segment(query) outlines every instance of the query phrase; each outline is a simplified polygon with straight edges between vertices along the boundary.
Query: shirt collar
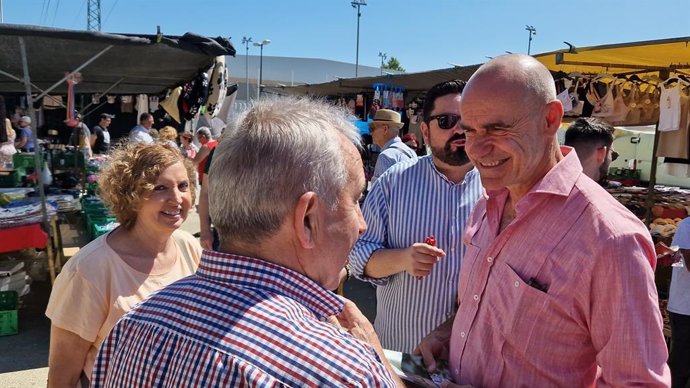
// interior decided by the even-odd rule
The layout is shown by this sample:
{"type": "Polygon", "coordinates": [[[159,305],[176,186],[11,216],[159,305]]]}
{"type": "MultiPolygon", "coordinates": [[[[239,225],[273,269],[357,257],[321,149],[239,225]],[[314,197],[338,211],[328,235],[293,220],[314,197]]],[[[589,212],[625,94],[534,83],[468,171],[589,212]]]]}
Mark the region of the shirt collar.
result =
{"type": "Polygon", "coordinates": [[[389,147],[394,143],[398,142],[402,142],[401,138],[399,136],[395,136],[395,137],[386,142],[382,148],[383,149],[385,149],[389,147]]]}
{"type": "Polygon", "coordinates": [[[304,275],[287,268],[261,259],[218,252],[209,250],[204,250],[196,275],[214,282],[238,284],[250,288],[257,288],[283,295],[296,301],[310,310],[321,320],[333,315],[339,314],[342,310],[344,303],[338,296],[324,288],[304,275]]]}

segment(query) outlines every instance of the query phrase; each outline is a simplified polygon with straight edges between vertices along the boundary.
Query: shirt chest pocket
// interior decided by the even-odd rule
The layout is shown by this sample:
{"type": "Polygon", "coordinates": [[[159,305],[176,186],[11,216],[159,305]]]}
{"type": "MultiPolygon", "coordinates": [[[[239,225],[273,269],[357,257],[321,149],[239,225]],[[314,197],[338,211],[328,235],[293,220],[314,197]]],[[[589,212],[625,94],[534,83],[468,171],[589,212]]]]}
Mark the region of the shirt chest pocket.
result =
{"type": "Polygon", "coordinates": [[[484,309],[485,315],[485,323],[492,326],[495,330],[503,336],[503,341],[517,349],[521,352],[525,353],[540,331],[540,327],[548,321],[545,313],[550,297],[546,292],[541,291],[530,285],[507,264],[501,263],[494,269],[495,273],[490,278],[486,288],[485,301],[488,307],[484,309]]]}

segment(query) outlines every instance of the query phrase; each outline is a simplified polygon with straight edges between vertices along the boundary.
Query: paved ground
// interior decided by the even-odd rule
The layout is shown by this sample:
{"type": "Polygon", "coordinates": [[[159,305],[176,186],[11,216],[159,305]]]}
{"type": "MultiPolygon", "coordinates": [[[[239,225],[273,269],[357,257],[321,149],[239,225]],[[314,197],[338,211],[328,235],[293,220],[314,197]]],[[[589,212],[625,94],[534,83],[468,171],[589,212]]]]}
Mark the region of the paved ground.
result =
{"type": "MultiPolygon", "coordinates": [[[[47,379],[47,370],[50,322],[44,315],[50,292],[50,284],[48,280],[44,282],[34,282],[31,286],[31,293],[23,298],[23,304],[19,312],[19,335],[0,337],[0,387],[4,388],[27,387],[45,387],[47,379]]],[[[369,285],[352,279],[345,287],[345,295],[356,302],[371,321],[375,314],[375,297],[373,288],[369,285]]],[[[63,236],[63,243],[69,252],[75,252],[71,248],[83,246],[87,238],[81,228],[68,225],[63,225],[61,229],[63,236]]],[[[198,213],[191,212],[182,228],[193,234],[199,231],[198,213]]]]}

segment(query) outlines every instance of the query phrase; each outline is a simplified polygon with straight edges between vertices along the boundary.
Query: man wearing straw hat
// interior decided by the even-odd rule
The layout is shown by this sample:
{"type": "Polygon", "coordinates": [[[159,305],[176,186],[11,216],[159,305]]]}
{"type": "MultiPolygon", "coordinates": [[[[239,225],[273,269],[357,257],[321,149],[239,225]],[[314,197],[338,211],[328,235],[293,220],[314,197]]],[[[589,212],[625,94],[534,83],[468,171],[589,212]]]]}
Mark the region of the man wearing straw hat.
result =
{"type": "Polygon", "coordinates": [[[382,150],[378,156],[371,182],[372,184],[389,168],[396,163],[405,160],[412,159],[417,157],[415,151],[401,141],[399,135],[399,131],[404,125],[401,121],[401,117],[400,113],[386,109],[379,109],[376,113],[373,121],[369,123],[370,131],[374,144],[378,145],[382,150]]]}

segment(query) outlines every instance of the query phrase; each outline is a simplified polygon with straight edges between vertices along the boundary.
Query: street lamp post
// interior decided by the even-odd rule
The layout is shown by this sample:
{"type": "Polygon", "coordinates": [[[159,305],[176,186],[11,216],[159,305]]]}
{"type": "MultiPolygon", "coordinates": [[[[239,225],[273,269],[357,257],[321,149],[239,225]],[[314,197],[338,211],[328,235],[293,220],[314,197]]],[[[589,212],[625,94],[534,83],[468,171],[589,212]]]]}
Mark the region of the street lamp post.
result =
{"type": "Polygon", "coordinates": [[[386,60],[387,56],[387,54],[382,52],[379,52],[378,56],[381,57],[381,75],[383,75],[384,61],[386,60]]]}
{"type": "Polygon", "coordinates": [[[256,42],[252,45],[260,47],[260,59],[259,80],[259,94],[257,98],[258,99],[260,99],[261,95],[262,87],[262,63],[263,51],[263,47],[271,43],[271,41],[267,39],[265,39],[260,42],[256,42]]]}
{"type": "Polygon", "coordinates": [[[245,70],[246,76],[245,74],[246,94],[246,100],[249,101],[250,97],[249,98],[249,93],[248,72],[248,57],[249,43],[252,42],[252,37],[243,37],[242,42],[242,44],[244,44],[246,48],[245,63],[245,70]]]}
{"type": "Polygon", "coordinates": [[[360,8],[361,6],[365,6],[367,5],[365,0],[355,0],[351,2],[352,7],[357,9],[357,25],[356,48],[356,56],[355,77],[359,76],[358,75],[358,67],[359,45],[359,33],[360,19],[361,15],[360,8]]]}
{"type": "Polygon", "coordinates": [[[526,25],[526,29],[529,33],[528,48],[528,53],[526,54],[530,55],[531,47],[532,35],[536,35],[536,28],[530,25],[526,25]]]}

